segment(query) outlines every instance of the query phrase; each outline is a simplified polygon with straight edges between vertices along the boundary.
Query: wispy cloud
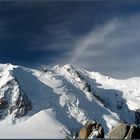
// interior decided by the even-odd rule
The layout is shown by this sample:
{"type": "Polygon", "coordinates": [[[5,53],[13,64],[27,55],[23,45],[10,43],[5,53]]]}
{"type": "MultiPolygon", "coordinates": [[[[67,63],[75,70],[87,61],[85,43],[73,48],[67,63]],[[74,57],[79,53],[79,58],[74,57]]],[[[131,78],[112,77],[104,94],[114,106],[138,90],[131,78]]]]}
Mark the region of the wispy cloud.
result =
{"type": "Polygon", "coordinates": [[[139,56],[140,48],[140,16],[138,13],[137,15],[133,15],[125,17],[120,18],[116,18],[109,21],[102,25],[100,25],[92,30],[88,34],[83,37],[79,39],[75,45],[75,49],[69,54],[70,56],[69,62],[76,65],[81,66],[86,69],[98,71],[104,74],[119,78],[119,77],[124,78],[136,76],[140,76],[139,70],[140,68],[140,54],[139,56]]]}
{"type": "MultiPolygon", "coordinates": [[[[72,54],[72,60],[71,58],[70,63],[75,64],[78,59],[80,59],[80,57],[81,57],[87,52],[89,51],[87,50],[91,48],[89,47],[93,47],[95,46],[99,43],[103,41],[107,35],[113,31],[113,30],[117,28],[117,18],[115,18],[104,25],[100,28],[99,26],[97,29],[93,29],[89,34],[77,41],[76,48],[72,54]]],[[[95,53],[93,52],[92,52],[95,56],[96,55],[96,51],[95,53]]],[[[89,53],[91,53],[90,51],[89,53]]]]}

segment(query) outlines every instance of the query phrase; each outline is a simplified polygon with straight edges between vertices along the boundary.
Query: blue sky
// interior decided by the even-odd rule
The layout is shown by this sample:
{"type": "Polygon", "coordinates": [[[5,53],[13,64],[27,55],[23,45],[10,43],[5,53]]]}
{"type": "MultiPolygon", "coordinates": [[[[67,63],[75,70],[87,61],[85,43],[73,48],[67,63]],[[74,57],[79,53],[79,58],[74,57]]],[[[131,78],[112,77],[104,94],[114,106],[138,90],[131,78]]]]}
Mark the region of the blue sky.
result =
{"type": "Polygon", "coordinates": [[[100,73],[119,78],[127,78],[136,76],[140,76],[140,0],[123,0],[125,1],[117,0],[102,0],[96,1],[92,1],[10,1],[0,2],[0,63],[10,63],[33,67],[39,67],[43,65],[65,64],[68,63],[79,66],[88,70],[102,72],[100,73]]]}

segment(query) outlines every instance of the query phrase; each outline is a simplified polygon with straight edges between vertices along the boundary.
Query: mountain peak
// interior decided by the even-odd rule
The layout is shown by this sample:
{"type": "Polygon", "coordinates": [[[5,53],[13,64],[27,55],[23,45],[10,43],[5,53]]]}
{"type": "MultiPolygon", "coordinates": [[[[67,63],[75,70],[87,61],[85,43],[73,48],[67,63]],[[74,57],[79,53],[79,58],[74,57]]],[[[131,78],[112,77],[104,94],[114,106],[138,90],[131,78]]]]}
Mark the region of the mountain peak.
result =
{"type": "MultiPolygon", "coordinates": [[[[119,121],[126,122],[130,124],[136,122],[136,117],[139,121],[139,112],[137,111],[140,107],[139,104],[140,100],[139,89],[140,91],[139,83],[140,85],[140,80],[137,79],[119,80],[104,76],[96,72],[91,72],[72,66],[68,64],[62,65],[56,65],[49,70],[43,71],[27,68],[20,66],[15,66],[11,64],[0,64],[0,128],[0,132],[6,133],[2,128],[6,125],[12,120],[14,127],[9,126],[5,131],[12,130],[16,137],[17,128],[20,135],[20,130],[30,128],[29,132],[35,131],[42,138],[53,138],[59,136],[59,138],[63,138],[67,135],[71,136],[72,134],[77,132],[88,120],[93,120],[103,126],[106,137],[109,132],[119,121]],[[49,130],[46,123],[46,119],[51,122],[53,129],[49,130]],[[56,128],[55,121],[59,127],[60,125],[59,129],[56,128]]],[[[30,136],[27,131],[25,135],[30,136]]],[[[19,138],[24,138],[25,134],[24,136],[19,138]]]]}

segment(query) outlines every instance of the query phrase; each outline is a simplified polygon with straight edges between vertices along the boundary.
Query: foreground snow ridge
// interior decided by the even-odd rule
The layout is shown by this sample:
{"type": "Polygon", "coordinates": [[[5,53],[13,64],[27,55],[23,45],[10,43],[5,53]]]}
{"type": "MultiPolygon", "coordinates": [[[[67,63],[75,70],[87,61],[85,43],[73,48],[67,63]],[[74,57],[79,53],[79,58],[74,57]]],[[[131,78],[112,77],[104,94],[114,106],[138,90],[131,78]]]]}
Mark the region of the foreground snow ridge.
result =
{"type": "Polygon", "coordinates": [[[57,65],[51,68],[42,70],[38,70],[27,68],[20,66],[15,66],[11,64],[0,64],[0,138],[68,138],[66,137],[74,138],[81,128],[88,120],[92,120],[102,125],[106,138],[113,127],[119,122],[125,122],[129,124],[133,124],[137,122],[139,118],[136,118],[136,112],[140,107],[140,78],[133,78],[124,80],[120,80],[114,79],[110,77],[102,75],[96,72],[90,72],[67,64],[65,65],[57,65]]]}

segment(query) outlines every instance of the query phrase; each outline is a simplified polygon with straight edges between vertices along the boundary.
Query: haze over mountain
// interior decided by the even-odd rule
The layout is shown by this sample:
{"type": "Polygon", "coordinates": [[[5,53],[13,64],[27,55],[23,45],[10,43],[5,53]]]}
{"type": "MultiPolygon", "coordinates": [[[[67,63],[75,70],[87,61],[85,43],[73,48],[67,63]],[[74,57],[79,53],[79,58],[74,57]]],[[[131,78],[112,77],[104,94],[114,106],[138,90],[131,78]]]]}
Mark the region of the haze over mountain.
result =
{"type": "Polygon", "coordinates": [[[124,80],[120,80],[114,79],[108,76],[104,76],[97,72],[90,72],[81,68],[69,65],[56,65],[50,69],[38,70],[10,64],[0,64],[0,118],[1,116],[0,125],[0,138],[60,138],[73,137],[73,134],[78,132],[83,125],[89,120],[93,120],[102,125],[105,133],[106,138],[111,129],[119,122],[127,122],[128,124],[132,124],[136,123],[135,111],[140,108],[139,101],[140,103],[140,95],[139,90],[140,78],[138,77],[133,78],[124,80]]]}

